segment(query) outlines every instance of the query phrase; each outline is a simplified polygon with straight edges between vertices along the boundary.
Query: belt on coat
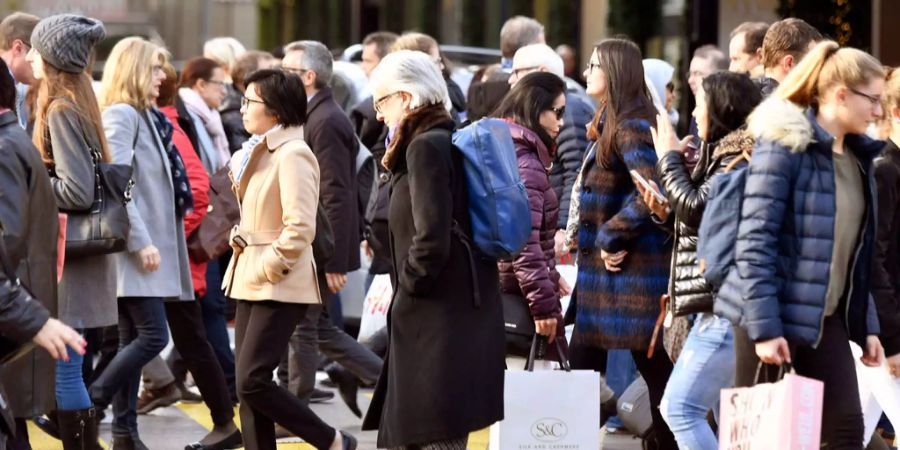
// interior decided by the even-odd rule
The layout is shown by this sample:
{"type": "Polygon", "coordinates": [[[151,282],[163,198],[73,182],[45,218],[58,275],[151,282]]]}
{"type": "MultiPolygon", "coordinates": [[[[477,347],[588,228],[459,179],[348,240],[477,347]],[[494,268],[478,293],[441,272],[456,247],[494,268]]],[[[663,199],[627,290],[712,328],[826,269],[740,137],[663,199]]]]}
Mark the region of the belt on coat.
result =
{"type": "Polygon", "coordinates": [[[234,244],[235,250],[238,253],[249,246],[254,246],[267,245],[275,241],[281,235],[281,230],[265,231],[249,231],[235,226],[232,231],[231,236],[231,242],[234,244]]]}

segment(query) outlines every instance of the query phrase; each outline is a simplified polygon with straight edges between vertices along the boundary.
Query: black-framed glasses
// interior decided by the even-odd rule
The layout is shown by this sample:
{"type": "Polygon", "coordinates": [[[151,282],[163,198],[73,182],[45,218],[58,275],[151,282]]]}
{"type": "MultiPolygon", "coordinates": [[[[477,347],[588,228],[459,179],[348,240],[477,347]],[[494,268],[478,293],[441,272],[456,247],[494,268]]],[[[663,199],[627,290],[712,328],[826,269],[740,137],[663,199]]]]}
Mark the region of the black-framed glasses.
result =
{"type": "Polygon", "coordinates": [[[602,66],[598,63],[589,62],[586,66],[586,70],[588,73],[592,73],[595,68],[599,68],[602,66]]]}
{"type": "Polygon", "coordinates": [[[851,87],[847,87],[849,91],[859,96],[866,98],[871,104],[871,106],[876,107],[882,103],[882,99],[879,97],[864,93],[851,87]]]}
{"type": "Polygon", "coordinates": [[[554,112],[556,116],[557,120],[562,120],[564,116],[566,108],[565,104],[564,106],[550,108],[550,111],[554,112]]]}
{"type": "Polygon", "coordinates": [[[394,92],[381,97],[374,102],[374,110],[378,113],[382,113],[381,107],[385,101],[394,96],[401,93],[403,91],[396,91],[394,92]]]}
{"type": "Polygon", "coordinates": [[[244,95],[241,99],[241,108],[246,108],[250,103],[254,103],[265,104],[265,102],[261,100],[252,99],[245,96],[244,95]]]}

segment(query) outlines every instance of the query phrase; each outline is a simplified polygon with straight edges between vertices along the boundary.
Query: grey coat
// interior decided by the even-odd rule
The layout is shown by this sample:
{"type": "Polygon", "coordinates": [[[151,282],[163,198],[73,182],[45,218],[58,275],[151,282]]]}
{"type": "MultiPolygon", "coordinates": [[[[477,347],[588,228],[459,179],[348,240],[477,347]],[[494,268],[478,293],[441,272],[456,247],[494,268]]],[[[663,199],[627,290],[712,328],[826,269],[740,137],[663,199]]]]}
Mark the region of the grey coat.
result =
{"type": "MultiPolygon", "coordinates": [[[[3,237],[9,258],[18,266],[17,274],[20,279],[52,317],[57,315],[57,294],[56,271],[58,224],[57,209],[46,167],[28,135],[21,127],[13,112],[0,113],[0,221],[3,227],[3,237]]],[[[34,349],[24,356],[0,368],[0,379],[8,394],[8,400],[15,417],[28,418],[46,413],[56,407],[54,388],[55,378],[55,362],[44,349],[34,349]]]]}
{"type": "Polygon", "coordinates": [[[117,296],[122,297],[161,297],[166,299],[194,300],[183,222],[175,213],[174,194],[169,161],[158,133],[151,123],[148,111],[139,111],[130,105],[119,103],[106,108],[102,115],[106,137],[115,163],[130,164],[134,165],[132,199],[128,206],[128,212],[131,228],[126,252],[116,254],[118,269],[117,296]],[[144,269],[137,252],[152,244],[160,251],[161,262],[157,271],[149,272],[144,269]]]}
{"type": "MultiPolygon", "coordinates": [[[[95,193],[95,173],[90,148],[100,149],[98,138],[79,116],[66,100],[59,100],[48,108],[48,122],[50,149],[54,162],[51,180],[57,204],[61,211],[85,211],[91,207],[95,193]]],[[[75,328],[93,328],[114,325],[118,321],[116,297],[116,268],[114,255],[99,255],[79,258],[66,258],[58,294],[60,320],[75,328]]]]}

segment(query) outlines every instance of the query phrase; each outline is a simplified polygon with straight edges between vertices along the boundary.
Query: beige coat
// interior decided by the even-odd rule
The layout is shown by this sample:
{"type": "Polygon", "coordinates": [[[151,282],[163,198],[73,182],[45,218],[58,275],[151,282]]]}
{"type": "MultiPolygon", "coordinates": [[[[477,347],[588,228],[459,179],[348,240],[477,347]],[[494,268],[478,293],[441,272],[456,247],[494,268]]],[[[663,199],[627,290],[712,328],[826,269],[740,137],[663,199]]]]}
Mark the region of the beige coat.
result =
{"type": "Polygon", "coordinates": [[[309,146],[303,141],[302,127],[289,127],[271,133],[251,150],[248,162],[238,184],[233,187],[241,203],[241,223],[232,233],[232,246],[235,251],[224,278],[223,287],[227,295],[235,299],[252,301],[269,300],[292,303],[311,304],[321,303],[311,243],[314,237],[319,190],[319,169],[317,161],[309,146]]]}

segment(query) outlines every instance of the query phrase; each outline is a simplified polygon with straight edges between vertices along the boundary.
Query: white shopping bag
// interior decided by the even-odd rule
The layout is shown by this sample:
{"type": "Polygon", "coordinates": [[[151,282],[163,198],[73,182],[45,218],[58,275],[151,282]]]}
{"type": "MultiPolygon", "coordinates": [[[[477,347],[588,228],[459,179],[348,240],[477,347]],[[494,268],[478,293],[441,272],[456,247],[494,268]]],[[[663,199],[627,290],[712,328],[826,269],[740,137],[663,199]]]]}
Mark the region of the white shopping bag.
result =
{"type": "Polygon", "coordinates": [[[504,420],[493,425],[490,430],[490,450],[564,449],[597,450],[600,445],[599,433],[600,413],[600,381],[598,373],[591,371],[538,370],[533,372],[507,370],[505,374],[504,401],[504,420]]]}
{"type": "Polygon", "coordinates": [[[358,342],[366,342],[377,332],[386,326],[387,315],[392,299],[392,288],[389,274],[380,274],[375,276],[365,298],[360,321],[360,327],[358,337],[358,342]]]}

